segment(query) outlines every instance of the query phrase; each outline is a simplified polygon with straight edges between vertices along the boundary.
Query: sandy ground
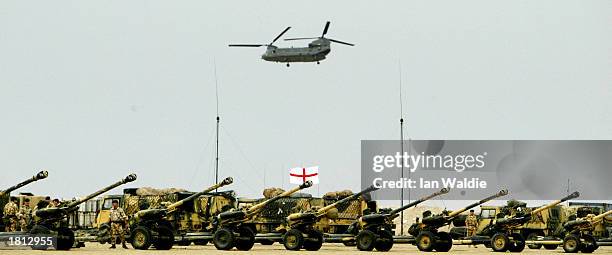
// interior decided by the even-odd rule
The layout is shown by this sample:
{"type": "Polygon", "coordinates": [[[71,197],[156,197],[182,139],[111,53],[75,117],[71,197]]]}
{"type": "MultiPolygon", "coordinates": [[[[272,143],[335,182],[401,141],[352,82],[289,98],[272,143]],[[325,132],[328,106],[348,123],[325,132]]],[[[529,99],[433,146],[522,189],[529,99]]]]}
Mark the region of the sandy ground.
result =
{"type": "MultiPolygon", "coordinates": [[[[158,251],[153,249],[146,251],[140,251],[132,249],[126,250],[119,248],[111,250],[108,245],[102,245],[95,243],[87,243],[85,248],[73,249],[69,251],[38,251],[24,250],[0,251],[0,254],[64,254],[68,253],[77,254],[191,254],[224,254],[226,255],[231,253],[242,254],[344,254],[370,254],[374,253],[383,254],[377,252],[360,252],[354,247],[347,247],[341,244],[325,244],[320,251],[314,252],[302,251],[298,252],[292,251],[287,251],[282,245],[278,244],[267,246],[256,244],[251,251],[218,251],[212,245],[200,246],[176,246],[172,250],[166,251],[158,251]]],[[[498,254],[482,246],[475,248],[462,245],[460,246],[454,246],[452,250],[448,254],[470,254],[474,255],[481,254],[498,254]]],[[[408,244],[396,244],[390,252],[384,254],[424,254],[418,251],[416,247],[408,244]]],[[[527,248],[520,254],[565,254],[561,248],[553,251],[543,250],[532,250],[527,248]]],[[[612,254],[612,247],[601,247],[593,254],[612,254]]],[[[439,254],[437,253],[428,253],[431,254],[439,254]]]]}

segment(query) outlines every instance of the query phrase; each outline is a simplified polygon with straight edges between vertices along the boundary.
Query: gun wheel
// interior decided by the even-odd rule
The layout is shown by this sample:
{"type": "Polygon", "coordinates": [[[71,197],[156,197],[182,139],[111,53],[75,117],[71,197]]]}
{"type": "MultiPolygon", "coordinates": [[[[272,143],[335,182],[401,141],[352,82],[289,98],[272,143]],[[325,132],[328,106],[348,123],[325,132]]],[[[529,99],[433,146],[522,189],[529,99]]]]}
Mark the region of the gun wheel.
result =
{"type": "Polygon", "coordinates": [[[598,245],[595,238],[593,236],[584,234],[582,238],[583,240],[581,250],[584,253],[593,253],[598,247],[598,245]]]}
{"type": "MultiPolygon", "coordinates": [[[[531,233],[527,236],[527,240],[533,241],[538,239],[539,234],[534,232],[532,233],[531,233]]],[[[527,246],[531,249],[541,249],[543,245],[541,244],[530,244],[527,246]]],[[[556,247],[555,248],[556,250],[556,247]]]]}
{"type": "Polygon", "coordinates": [[[434,248],[435,243],[434,234],[431,232],[427,231],[423,231],[418,234],[418,235],[416,239],[416,243],[417,247],[420,251],[432,251],[434,248]]]}
{"type": "Polygon", "coordinates": [[[378,237],[375,243],[375,248],[378,252],[379,251],[385,252],[390,250],[393,246],[393,235],[390,230],[383,229],[378,232],[378,237]]]}
{"type": "Polygon", "coordinates": [[[160,226],[158,230],[158,236],[157,241],[155,244],[155,248],[159,250],[170,250],[172,247],[174,243],[174,236],[173,232],[171,228],[167,226],[160,226]]]}
{"type": "Polygon", "coordinates": [[[357,248],[361,251],[372,251],[374,248],[376,241],[376,236],[373,231],[368,230],[364,230],[359,232],[356,238],[356,244],[357,248]]]}
{"type": "Polygon", "coordinates": [[[63,227],[58,229],[57,240],[57,250],[69,250],[74,245],[75,239],[74,232],[67,228],[63,227]]]}
{"type": "Polygon", "coordinates": [[[213,239],[213,243],[215,247],[219,250],[228,250],[232,249],[234,245],[235,237],[232,231],[226,228],[222,228],[214,233],[213,239]]]}
{"type": "MultiPolygon", "coordinates": [[[[37,235],[47,235],[51,233],[49,229],[43,226],[39,225],[35,225],[30,231],[30,234],[37,235]]],[[[32,246],[32,249],[35,250],[45,250],[48,248],[45,246],[32,246]]]]}
{"type": "Polygon", "coordinates": [[[581,245],[580,240],[576,235],[571,234],[567,236],[566,236],[563,241],[563,248],[566,253],[576,253],[581,249],[581,245]]]}
{"type": "Polygon", "coordinates": [[[504,233],[498,233],[494,234],[491,240],[491,245],[492,249],[496,252],[504,252],[508,250],[509,246],[509,240],[508,236],[504,233]]]}
{"type": "Polygon", "coordinates": [[[304,238],[302,232],[296,229],[290,229],[283,237],[283,241],[284,247],[288,250],[296,250],[296,251],[301,249],[304,243],[304,238]]]}
{"type": "Polygon", "coordinates": [[[151,235],[150,231],[147,228],[140,226],[134,229],[131,234],[131,242],[132,246],[136,249],[144,250],[148,249],[151,245],[152,244],[151,235]]]}
{"type": "Polygon", "coordinates": [[[511,233],[512,240],[509,244],[509,248],[508,246],[510,252],[519,252],[523,251],[526,245],[525,246],[525,241],[523,237],[519,234],[517,233],[513,233],[512,235],[511,233]]]}
{"type": "Polygon", "coordinates": [[[452,247],[452,238],[450,234],[446,232],[438,232],[436,236],[437,239],[434,246],[434,249],[439,252],[448,252],[452,247]]]}
{"type": "Polygon", "coordinates": [[[251,249],[253,247],[254,243],[255,235],[252,230],[246,227],[240,227],[237,231],[239,235],[235,240],[237,249],[243,251],[247,251],[251,249]]]}

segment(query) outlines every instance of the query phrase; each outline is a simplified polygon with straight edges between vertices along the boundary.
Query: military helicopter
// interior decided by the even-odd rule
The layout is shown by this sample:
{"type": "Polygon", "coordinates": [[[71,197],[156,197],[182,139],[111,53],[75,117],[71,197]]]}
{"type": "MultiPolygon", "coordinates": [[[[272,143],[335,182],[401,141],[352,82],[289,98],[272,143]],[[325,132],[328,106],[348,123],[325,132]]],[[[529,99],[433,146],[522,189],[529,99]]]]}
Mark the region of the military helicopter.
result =
{"type": "Polygon", "coordinates": [[[287,63],[286,64],[288,68],[291,62],[315,62],[319,65],[322,60],[326,59],[326,55],[330,53],[331,48],[330,46],[331,42],[354,46],[353,44],[325,37],[330,25],[329,20],[326,24],[321,37],[295,38],[286,39],[284,41],[316,39],[309,43],[307,47],[302,47],[280,48],[273,45],[280,37],[288,31],[292,27],[288,27],[282,32],[269,44],[230,44],[229,47],[256,47],[267,46],[267,49],[261,58],[266,61],[287,63]]]}

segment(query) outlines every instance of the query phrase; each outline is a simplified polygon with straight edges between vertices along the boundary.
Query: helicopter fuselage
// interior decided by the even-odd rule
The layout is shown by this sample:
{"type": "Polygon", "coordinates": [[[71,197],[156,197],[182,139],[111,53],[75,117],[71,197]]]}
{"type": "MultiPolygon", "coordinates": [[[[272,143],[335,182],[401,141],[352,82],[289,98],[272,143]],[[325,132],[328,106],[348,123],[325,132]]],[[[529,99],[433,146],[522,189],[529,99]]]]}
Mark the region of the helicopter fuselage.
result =
{"type": "Polygon", "coordinates": [[[301,47],[281,48],[274,46],[268,46],[266,52],[262,55],[262,59],[273,62],[280,62],[284,63],[297,62],[317,62],[325,59],[327,54],[329,54],[331,49],[329,42],[321,40],[315,40],[306,47],[301,47]]]}

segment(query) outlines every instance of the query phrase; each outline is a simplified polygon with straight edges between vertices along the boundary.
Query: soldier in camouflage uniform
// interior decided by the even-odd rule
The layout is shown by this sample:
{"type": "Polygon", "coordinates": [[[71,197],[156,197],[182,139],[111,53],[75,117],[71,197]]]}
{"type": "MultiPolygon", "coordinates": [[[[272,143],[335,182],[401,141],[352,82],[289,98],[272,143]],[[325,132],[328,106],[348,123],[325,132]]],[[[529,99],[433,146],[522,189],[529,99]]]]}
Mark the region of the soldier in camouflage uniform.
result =
{"type": "Polygon", "coordinates": [[[5,231],[8,232],[14,232],[17,230],[18,212],[17,198],[13,197],[11,197],[9,202],[7,203],[3,209],[3,214],[7,224],[5,227],[5,231]]]}
{"type": "Polygon", "coordinates": [[[125,242],[124,230],[124,226],[127,226],[127,220],[128,218],[122,208],[118,207],[119,203],[118,200],[112,200],[112,207],[110,210],[111,242],[112,246],[109,248],[113,249],[117,247],[115,245],[116,241],[116,237],[118,234],[122,244],[123,249],[128,249],[125,242]]]}
{"type": "MultiPolygon", "coordinates": [[[[477,229],[478,225],[478,221],[476,215],[474,214],[474,210],[470,210],[469,214],[466,218],[465,222],[467,229],[467,237],[470,237],[475,236],[477,229]]],[[[476,247],[476,245],[473,246],[476,247]]]]}
{"type": "Polygon", "coordinates": [[[21,231],[27,231],[27,227],[30,221],[32,212],[30,208],[30,199],[26,198],[25,198],[23,203],[19,211],[18,215],[19,219],[19,223],[21,231]]]}

